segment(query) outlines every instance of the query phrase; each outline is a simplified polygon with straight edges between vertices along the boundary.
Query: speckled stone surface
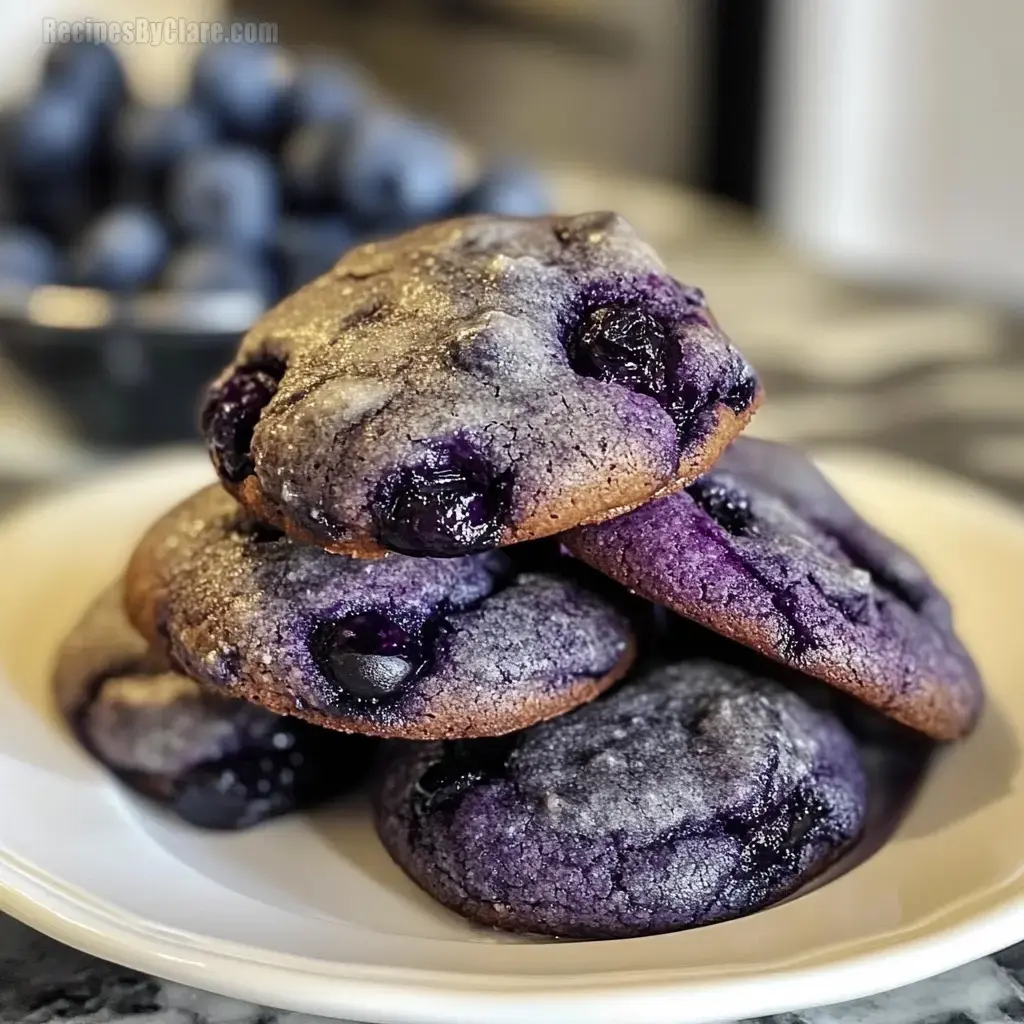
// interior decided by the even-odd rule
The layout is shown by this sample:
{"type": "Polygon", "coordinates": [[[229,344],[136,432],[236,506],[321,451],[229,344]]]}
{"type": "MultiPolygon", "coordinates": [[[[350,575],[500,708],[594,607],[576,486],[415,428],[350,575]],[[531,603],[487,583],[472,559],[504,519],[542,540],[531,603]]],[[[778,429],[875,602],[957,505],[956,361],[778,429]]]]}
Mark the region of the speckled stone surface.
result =
{"type": "Polygon", "coordinates": [[[826,866],[860,834],[866,807],[866,781],[855,743],[836,718],[811,706],[773,680],[706,659],[659,668],[587,707],[513,737],[472,742],[407,746],[394,754],[379,780],[376,804],[379,835],[391,854],[415,881],[446,905],[472,919],[506,929],[574,937],[626,937],[670,931],[742,915],[778,900],[826,866]]]}
{"type": "Polygon", "coordinates": [[[345,792],[364,777],[374,757],[372,741],[318,729],[298,720],[277,716],[255,705],[210,691],[173,669],[159,653],[151,650],[129,623],[123,610],[123,588],[119,583],[100,596],[64,642],[55,667],[54,685],[58,706],[76,737],[88,751],[124,782],[196,826],[226,829],[244,828],[345,792]]]}
{"type": "Polygon", "coordinates": [[[192,676],[225,692],[333,728],[376,735],[423,739],[501,734],[553,716],[594,697],[627,670],[634,652],[628,622],[607,603],[568,580],[540,574],[514,575],[509,559],[499,551],[444,560],[395,556],[373,560],[352,559],[300,544],[252,523],[233,499],[219,487],[209,487],[183,503],[155,525],[134,554],[127,575],[127,604],[134,623],[146,637],[168,650],[174,662],[192,676]],[[378,615],[408,636],[422,638],[419,669],[395,691],[379,696],[353,693],[351,679],[331,675],[317,641],[325,626],[378,615]]]}
{"type": "Polygon", "coordinates": [[[581,522],[598,521],[699,475],[746,422],[761,397],[753,372],[718,327],[699,291],[681,286],[620,216],[597,213],[528,220],[477,217],[445,222],[354,249],[331,271],[281,303],[249,330],[235,361],[212,387],[203,422],[216,466],[227,486],[262,519],[333,550],[366,556],[378,553],[397,512],[394,491],[405,487],[403,474],[455,465],[454,474],[473,477],[480,522],[469,542],[477,549],[557,533],[581,522]],[[569,358],[596,311],[640,310],[656,339],[621,338],[637,325],[623,325],[598,365],[569,358]]]}
{"type": "Polygon", "coordinates": [[[955,634],[950,607],[919,564],[907,553],[860,518],[803,455],[783,445],[741,437],[701,481],[613,521],[576,530],[564,539],[572,553],[641,594],[778,660],[835,685],[894,718],[939,740],[964,736],[976,721],[983,699],[977,668],[955,634]]]}

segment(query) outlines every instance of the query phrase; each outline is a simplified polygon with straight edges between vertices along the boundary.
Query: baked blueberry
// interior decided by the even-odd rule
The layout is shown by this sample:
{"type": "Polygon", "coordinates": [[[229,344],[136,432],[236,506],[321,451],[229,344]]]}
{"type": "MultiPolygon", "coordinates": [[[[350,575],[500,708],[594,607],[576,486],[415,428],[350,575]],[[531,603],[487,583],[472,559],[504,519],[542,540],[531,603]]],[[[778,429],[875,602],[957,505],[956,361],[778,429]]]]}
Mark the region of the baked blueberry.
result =
{"type": "Polygon", "coordinates": [[[713,469],[690,486],[607,523],[575,529],[563,539],[569,551],[637,593],[805,673],[831,683],[886,714],[938,740],[963,736],[974,725],[984,699],[977,669],[955,633],[949,604],[922,567],[906,552],[859,517],[803,455],[782,445],[741,437],[725,453],[713,469]]]}
{"type": "Polygon", "coordinates": [[[236,482],[243,480],[252,472],[251,444],[254,430],[263,410],[275,393],[284,371],[284,363],[273,358],[264,358],[238,367],[234,373],[216,386],[202,414],[201,423],[215,467],[225,480],[236,482]]]}
{"type": "Polygon", "coordinates": [[[135,104],[122,110],[115,126],[113,140],[114,155],[119,168],[122,194],[136,201],[162,202],[171,168],[186,155],[211,143],[215,134],[213,121],[204,110],[189,104],[158,106],[135,104]]]}
{"type": "Polygon", "coordinates": [[[340,194],[352,215],[371,225],[386,224],[402,226],[444,215],[454,207],[459,190],[462,164],[458,148],[452,139],[431,125],[388,113],[373,113],[361,118],[348,132],[338,168],[340,194]]]}
{"type": "Polygon", "coordinates": [[[44,64],[43,81],[45,86],[74,96],[100,118],[108,118],[115,114],[127,95],[127,86],[125,72],[114,49],[106,43],[85,41],[78,42],[71,41],[56,45],[49,50],[44,64]]]}
{"type": "Polygon", "coordinates": [[[255,705],[208,690],[171,667],[161,655],[151,650],[124,618],[122,586],[116,585],[101,596],[65,641],[56,666],[54,684],[59,708],[82,746],[123,781],[192,824],[211,829],[241,829],[337,795],[359,782],[372,760],[372,745],[364,738],[341,735],[292,718],[279,717],[255,705]]]}
{"type": "Polygon", "coordinates": [[[229,137],[246,142],[261,143],[272,141],[281,130],[286,117],[288,96],[293,77],[293,70],[284,52],[275,47],[254,43],[245,44],[224,42],[207,46],[200,54],[194,66],[191,87],[191,101],[209,112],[229,137]]]}
{"type": "Polygon", "coordinates": [[[173,254],[162,274],[162,285],[170,290],[196,294],[227,292],[243,292],[257,296],[262,303],[269,304],[276,292],[274,275],[259,253],[253,253],[208,243],[198,242],[185,245],[173,254]]]}
{"type": "Polygon", "coordinates": [[[59,258],[55,247],[44,235],[28,227],[7,224],[0,226],[0,284],[32,287],[56,282],[59,277],[59,258]]]}
{"type": "Polygon", "coordinates": [[[535,169],[514,164],[500,164],[488,169],[474,186],[459,200],[457,213],[466,214],[489,214],[524,217],[540,215],[551,211],[551,202],[542,177],[535,169]]]}
{"type": "Polygon", "coordinates": [[[277,256],[280,261],[285,290],[290,293],[329,270],[352,245],[355,239],[353,229],[339,216],[316,216],[294,216],[282,219],[278,229],[275,246],[277,256]]]}
{"type": "Polygon", "coordinates": [[[445,905],[474,921],[510,930],[580,938],[614,938],[647,935],[712,923],[756,911],[794,892],[847,850],[860,834],[867,806],[866,780],[854,741],[835,717],[812,706],[773,679],[712,660],[696,660],[658,668],[585,707],[506,738],[395,745],[376,783],[376,824],[384,846],[410,877],[445,905]]]}
{"type": "Polygon", "coordinates": [[[634,653],[627,621],[611,603],[556,575],[515,572],[508,557],[496,552],[445,559],[392,557],[364,562],[297,543],[252,520],[225,491],[215,485],[190,498],[153,527],[133,555],[127,577],[127,608],[136,627],[189,675],[219,691],[332,728],[374,735],[424,739],[501,734],[558,714],[594,697],[626,671],[634,653]]]}
{"type": "Polygon", "coordinates": [[[193,152],[176,165],[170,178],[168,203],[170,215],[182,232],[190,238],[243,247],[268,245],[276,228],[279,206],[279,191],[275,168],[270,158],[258,150],[229,145],[218,145],[193,152]]]}
{"type": "Polygon", "coordinates": [[[452,556],[557,533],[583,522],[602,520],[689,482],[706,469],[751,416],[761,396],[753,371],[717,326],[698,291],[677,283],[622,219],[610,213],[533,219],[473,217],[435,224],[348,251],[334,268],[267,313],[244,338],[236,360],[213,386],[207,401],[207,423],[216,423],[226,384],[255,361],[277,358],[285,369],[247,438],[244,476],[224,472],[222,437],[206,435],[225,484],[255,516],[332,551],[372,558],[387,549],[418,555],[452,556]]]}
{"type": "Polygon", "coordinates": [[[126,291],[144,287],[155,278],[166,258],[169,246],[167,231],[157,215],[144,207],[126,205],[108,209],[91,223],[77,243],[70,256],[70,275],[74,284],[116,291],[126,291]]]}

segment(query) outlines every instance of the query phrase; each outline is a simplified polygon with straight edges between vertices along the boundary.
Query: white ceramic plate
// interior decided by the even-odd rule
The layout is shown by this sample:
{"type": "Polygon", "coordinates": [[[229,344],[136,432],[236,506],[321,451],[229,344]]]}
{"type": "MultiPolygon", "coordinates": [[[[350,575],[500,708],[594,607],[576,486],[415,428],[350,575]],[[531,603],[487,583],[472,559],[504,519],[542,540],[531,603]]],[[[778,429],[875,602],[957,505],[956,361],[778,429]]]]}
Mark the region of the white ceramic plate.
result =
{"type": "Polygon", "coordinates": [[[689,932],[633,940],[583,943],[530,941],[475,929],[433,903],[400,874],[379,847],[360,802],[237,835],[207,835],[175,822],[123,790],[78,750],[55,719],[46,684],[55,644],[96,592],[119,572],[138,533],[160,512],[210,477],[203,459],[191,452],[139,463],[75,492],[24,510],[0,527],[0,906],[62,941],[135,968],[257,1002],[367,1021],[432,1022],[697,1022],[751,1016],[856,997],[920,979],[1024,938],[1024,782],[1018,752],[1024,724],[1024,523],[1009,506],[956,481],[908,464],[853,454],[826,460],[825,468],[859,508],[919,554],[954,598],[959,624],[988,682],[991,702],[977,734],[942,755],[894,838],[876,855],[820,890],[750,917],[689,932]]]}

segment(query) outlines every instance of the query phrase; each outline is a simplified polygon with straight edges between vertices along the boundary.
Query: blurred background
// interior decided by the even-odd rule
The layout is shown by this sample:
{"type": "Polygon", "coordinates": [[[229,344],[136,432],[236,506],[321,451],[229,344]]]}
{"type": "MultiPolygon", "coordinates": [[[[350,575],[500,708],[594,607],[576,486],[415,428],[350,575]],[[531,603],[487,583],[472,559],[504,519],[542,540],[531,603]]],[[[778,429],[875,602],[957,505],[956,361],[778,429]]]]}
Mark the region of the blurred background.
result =
{"type": "Polygon", "coordinates": [[[1017,0],[461,0],[251,0],[243,3],[48,0],[4,7],[0,24],[0,503],[146,448],[193,438],[197,395],[260,309],[326,267],[348,245],[421,220],[459,212],[618,209],[657,247],[676,276],[704,288],[720,321],[762,372],[769,393],[754,432],[814,447],[855,444],[920,459],[1024,499],[1024,61],[1024,5],[1017,0]],[[79,55],[48,56],[43,21],[162,19],[183,25],[234,21],[271,27],[261,56],[205,55],[195,39],[118,45],[123,73],[79,55]]]}

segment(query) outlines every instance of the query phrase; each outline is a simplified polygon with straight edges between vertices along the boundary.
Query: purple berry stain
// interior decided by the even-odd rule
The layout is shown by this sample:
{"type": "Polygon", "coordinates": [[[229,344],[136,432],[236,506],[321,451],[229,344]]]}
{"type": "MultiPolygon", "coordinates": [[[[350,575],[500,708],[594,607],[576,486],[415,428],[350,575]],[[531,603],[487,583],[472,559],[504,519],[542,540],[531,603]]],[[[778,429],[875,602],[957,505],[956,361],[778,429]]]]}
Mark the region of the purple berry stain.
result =
{"type": "Polygon", "coordinates": [[[511,476],[497,473],[487,460],[463,441],[456,439],[433,445],[418,463],[396,469],[381,482],[374,497],[372,512],[379,542],[389,549],[413,556],[454,557],[495,547],[499,543],[510,506],[511,476]]]}
{"type": "Polygon", "coordinates": [[[285,370],[285,362],[274,357],[266,357],[240,367],[224,382],[211,388],[202,415],[201,424],[211,456],[220,475],[230,483],[239,483],[254,471],[251,446],[254,431],[263,410],[273,397],[285,370]]]}

